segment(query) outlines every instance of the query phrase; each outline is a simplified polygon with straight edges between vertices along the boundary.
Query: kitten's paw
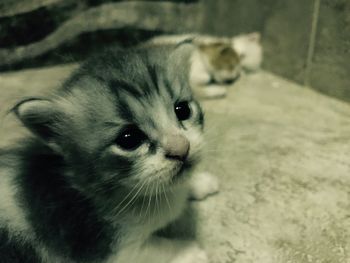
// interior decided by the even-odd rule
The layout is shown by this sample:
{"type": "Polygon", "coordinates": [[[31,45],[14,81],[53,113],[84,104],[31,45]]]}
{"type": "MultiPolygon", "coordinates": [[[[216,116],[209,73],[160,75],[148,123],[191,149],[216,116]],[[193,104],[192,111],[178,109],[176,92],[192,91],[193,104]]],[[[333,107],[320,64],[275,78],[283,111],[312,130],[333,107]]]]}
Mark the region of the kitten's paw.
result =
{"type": "Polygon", "coordinates": [[[191,192],[190,197],[193,199],[197,200],[201,200],[205,198],[210,195],[217,193],[219,190],[219,182],[218,178],[210,173],[206,172],[202,172],[202,173],[195,174],[192,179],[191,192]]]}
{"type": "Polygon", "coordinates": [[[213,99],[222,98],[226,96],[227,94],[227,88],[223,86],[217,85],[212,85],[202,88],[204,89],[203,92],[205,96],[205,98],[209,99],[213,99]]]}
{"type": "Polygon", "coordinates": [[[198,246],[196,243],[192,244],[188,247],[183,250],[176,258],[171,261],[171,263],[209,263],[209,260],[207,255],[205,251],[198,246]]]}

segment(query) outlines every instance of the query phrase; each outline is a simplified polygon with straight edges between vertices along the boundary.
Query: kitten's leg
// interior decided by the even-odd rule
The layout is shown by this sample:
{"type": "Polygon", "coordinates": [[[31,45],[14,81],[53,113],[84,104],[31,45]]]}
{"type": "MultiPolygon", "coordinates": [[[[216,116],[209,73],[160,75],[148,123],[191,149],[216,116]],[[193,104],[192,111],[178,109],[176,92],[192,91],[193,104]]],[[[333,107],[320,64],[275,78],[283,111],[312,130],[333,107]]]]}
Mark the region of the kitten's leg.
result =
{"type": "Polygon", "coordinates": [[[197,200],[201,200],[205,198],[210,195],[217,193],[219,190],[219,182],[216,176],[215,176],[210,173],[206,172],[201,172],[203,173],[195,173],[192,178],[191,187],[190,197],[193,199],[197,200]]]}
{"type": "Polygon", "coordinates": [[[210,86],[203,87],[204,94],[206,95],[206,98],[221,98],[226,96],[227,94],[227,87],[218,85],[208,85],[210,86]]]}
{"type": "Polygon", "coordinates": [[[227,88],[225,86],[217,85],[202,85],[200,86],[193,86],[194,93],[199,97],[210,99],[222,98],[226,96],[227,92],[227,88]]]}

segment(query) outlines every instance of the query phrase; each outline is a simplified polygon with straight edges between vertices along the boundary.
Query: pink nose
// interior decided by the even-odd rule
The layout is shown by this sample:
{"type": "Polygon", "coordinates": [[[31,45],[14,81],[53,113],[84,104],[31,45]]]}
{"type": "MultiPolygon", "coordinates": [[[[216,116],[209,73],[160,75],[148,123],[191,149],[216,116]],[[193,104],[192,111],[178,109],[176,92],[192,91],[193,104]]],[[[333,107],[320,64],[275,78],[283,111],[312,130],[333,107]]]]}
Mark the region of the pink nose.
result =
{"type": "Polygon", "coordinates": [[[171,135],[167,137],[163,147],[165,151],[165,157],[169,159],[173,159],[183,161],[187,158],[189,152],[190,146],[190,144],[186,137],[182,135],[178,134],[174,135],[171,135]]]}

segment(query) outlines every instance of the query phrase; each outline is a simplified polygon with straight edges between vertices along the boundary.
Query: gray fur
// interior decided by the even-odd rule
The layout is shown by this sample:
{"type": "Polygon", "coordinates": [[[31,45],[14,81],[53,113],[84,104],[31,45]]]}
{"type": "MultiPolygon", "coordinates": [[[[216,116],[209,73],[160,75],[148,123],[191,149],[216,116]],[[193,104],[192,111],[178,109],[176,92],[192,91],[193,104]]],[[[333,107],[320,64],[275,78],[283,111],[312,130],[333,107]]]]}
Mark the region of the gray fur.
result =
{"type": "MultiPolygon", "coordinates": [[[[18,215],[25,215],[25,224],[19,225],[6,223],[14,220],[13,213],[0,215],[0,241],[2,231],[12,238],[14,252],[21,249],[16,243],[20,240],[37,253],[43,262],[151,262],[146,259],[152,257],[152,247],[145,251],[143,247],[151,247],[155,244],[168,244],[167,241],[150,241],[154,233],[179,217],[185,209],[189,193],[190,172],[199,158],[203,125],[203,115],[199,105],[194,99],[188,83],[188,59],[192,51],[192,45],[186,43],[173,47],[164,47],[129,50],[109,50],[87,61],[66,81],[62,88],[50,97],[25,99],[12,108],[19,120],[33,133],[34,137],[0,157],[17,159],[15,167],[0,167],[4,171],[16,171],[3,175],[9,178],[1,187],[15,187],[13,195],[6,197],[18,204],[14,209],[18,215]],[[146,138],[136,149],[126,150],[116,144],[116,140],[126,127],[137,127],[146,138]],[[176,103],[187,101],[192,112],[188,120],[179,121],[174,110],[176,103]],[[169,152],[174,156],[182,158],[169,158],[169,152]],[[128,250],[136,254],[131,256],[128,250]]],[[[169,262],[175,250],[183,246],[166,246],[168,250],[158,262],[169,262]]],[[[0,209],[5,206],[0,202],[0,209]]]]}

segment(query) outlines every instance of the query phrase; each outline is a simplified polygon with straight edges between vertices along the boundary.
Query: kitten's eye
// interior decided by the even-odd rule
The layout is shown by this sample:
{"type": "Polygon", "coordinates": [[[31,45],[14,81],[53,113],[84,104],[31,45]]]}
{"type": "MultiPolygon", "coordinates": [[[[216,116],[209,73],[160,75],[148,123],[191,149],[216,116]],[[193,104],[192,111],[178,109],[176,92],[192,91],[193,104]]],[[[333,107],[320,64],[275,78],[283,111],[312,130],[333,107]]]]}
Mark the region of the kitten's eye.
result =
{"type": "Polygon", "coordinates": [[[129,126],[122,131],[116,139],[115,142],[118,146],[125,150],[130,150],[128,151],[134,150],[140,146],[146,139],[147,138],[145,134],[139,129],[135,126],[129,126]]]}
{"type": "Polygon", "coordinates": [[[185,120],[189,119],[191,116],[191,110],[188,102],[187,101],[183,101],[178,103],[176,103],[174,108],[176,116],[177,116],[178,120],[182,121],[185,120]]]}

